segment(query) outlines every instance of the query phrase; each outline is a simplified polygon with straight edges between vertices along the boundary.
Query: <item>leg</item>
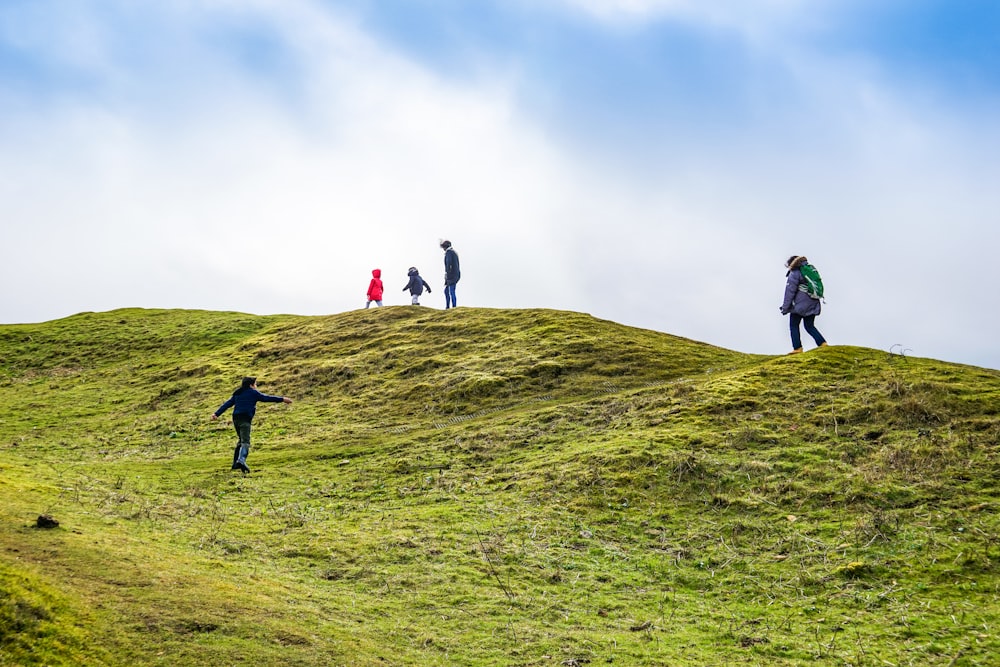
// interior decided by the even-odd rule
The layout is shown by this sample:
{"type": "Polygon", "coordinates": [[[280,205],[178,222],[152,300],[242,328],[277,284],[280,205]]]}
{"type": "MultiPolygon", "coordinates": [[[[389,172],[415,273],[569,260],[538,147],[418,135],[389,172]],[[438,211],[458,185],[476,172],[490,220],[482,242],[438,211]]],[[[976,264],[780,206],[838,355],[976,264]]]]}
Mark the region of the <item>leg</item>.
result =
{"type": "Polygon", "coordinates": [[[249,451],[249,443],[242,443],[240,446],[240,455],[237,461],[237,467],[245,473],[249,473],[250,470],[246,463],[246,459],[248,455],[249,451]]]}
{"type": "Polygon", "coordinates": [[[789,316],[789,325],[792,345],[794,350],[798,350],[802,348],[800,329],[800,324],[802,320],[802,316],[792,313],[789,316]]]}
{"type": "Polygon", "coordinates": [[[234,468],[242,470],[245,473],[250,471],[246,464],[246,458],[249,452],[251,432],[251,421],[242,415],[236,416],[235,414],[233,418],[234,425],[239,437],[239,442],[236,447],[234,468]]]}
{"type": "Polygon", "coordinates": [[[247,419],[244,415],[239,415],[238,417],[234,415],[233,419],[235,428],[239,437],[239,443],[249,445],[251,436],[251,420],[247,419]]]}
{"type": "Polygon", "coordinates": [[[806,331],[814,340],[817,346],[821,346],[826,343],[825,339],[815,326],[814,323],[815,316],[807,316],[802,319],[806,331]]]}
{"type": "Polygon", "coordinates": [[[238,464],[237,464],[241,448],[242,436],[240,432],[239,422],[234,415],[233,420],[233,425],[238,437],[238,441],[235,447],[233,457],[232,469],[235,470],[239,468],[238,464]]]}

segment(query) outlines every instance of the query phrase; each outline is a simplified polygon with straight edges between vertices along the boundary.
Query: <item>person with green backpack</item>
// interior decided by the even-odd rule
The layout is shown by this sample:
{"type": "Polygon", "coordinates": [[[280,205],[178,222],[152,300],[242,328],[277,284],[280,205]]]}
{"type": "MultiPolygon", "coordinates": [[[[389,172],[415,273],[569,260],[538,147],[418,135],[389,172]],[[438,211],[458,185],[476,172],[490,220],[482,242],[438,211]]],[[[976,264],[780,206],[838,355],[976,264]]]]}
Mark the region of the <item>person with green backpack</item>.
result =
{"type": "Polygon", "coordinates": [[[803,352],[800,329],[800,324],[804,325],[806,331],[814,340],[818,347],[826,346],[827,342],[814,324],[815,317],[820,314],[823,295],[823,285],[818,271],[810,264],[805,256],[792,255],[786,262],[787,278],[783,304],[779,307],[782,314],[790,316],[789,323],[793,349],[790,355],[803,352]]]}

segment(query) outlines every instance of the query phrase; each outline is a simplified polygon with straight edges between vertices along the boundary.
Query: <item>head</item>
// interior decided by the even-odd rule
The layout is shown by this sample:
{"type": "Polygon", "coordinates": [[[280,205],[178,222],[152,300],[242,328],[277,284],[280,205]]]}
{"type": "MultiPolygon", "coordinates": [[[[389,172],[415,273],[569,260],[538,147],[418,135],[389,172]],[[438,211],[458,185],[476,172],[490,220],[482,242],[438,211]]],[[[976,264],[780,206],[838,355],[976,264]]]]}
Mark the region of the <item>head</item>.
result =
{"type": "Polygon", "coordinates": [[[381,274],[381,270],[377,268],[372,270],[372,274],[374,278],[380,278],[381,274]]]}
{"type": "Polygon", "coordinates": [[[408,270],[408,275],[413,275],[418,274],[418,271],[416,267],[410,267],[408,270]]]}
{"type": "Polygon", "coordinates": [[[803,263],[807,262],[807,258],[805,256],[793,255],[788,258],[785,265],[787,269],[792,270],[796,269],[803,263]]]}
{"type": "Polygon", "coordinates": [[[254,377],[247,376],[242,379],[240,387],[234,392],[234,395],[238,394],[250,388],[255,388],[257,383],[257,379],[258,378],[254,377]]]}
{"type": "Polygon", "coordinates": [[[448,240],[445,240],[441,241],[440,246],[443,250],[447,250],[451,247],[452,243],[448,240]]]}

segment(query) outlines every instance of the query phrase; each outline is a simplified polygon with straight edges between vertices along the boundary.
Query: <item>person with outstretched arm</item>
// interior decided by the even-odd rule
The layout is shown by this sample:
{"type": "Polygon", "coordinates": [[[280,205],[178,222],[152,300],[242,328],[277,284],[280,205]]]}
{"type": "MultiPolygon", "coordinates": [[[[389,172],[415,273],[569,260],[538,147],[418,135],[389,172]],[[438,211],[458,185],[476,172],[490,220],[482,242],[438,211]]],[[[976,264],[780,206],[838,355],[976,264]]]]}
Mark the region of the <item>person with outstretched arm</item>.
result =
{"type": "Polygon", "coordinates": [[[232,470],[240,470],[245,474],[251,472],[246,462],[250,446],[251,423],[256,411],[256,403],[261,402],[281,402],[291,404],[292,400],[287,397],[262,394],[257,388],[257,377],[243,377],[240,387],[235,390],[230,398],[226,401],[213,413],[211,418],[215,420],[232,406],[233,410],[232,421],[238,437],[238,442],[234,451],[232,470]]]}
{"type": "Polygon", "coordinates": [[[411,304],[420,306],[419,299],[424,290],[431,294],[431,288],[423,278],[419,274],[417,267],[410,267],[408,270],[408,281],[407,285],[403,287],[403,291],[409,291],[411,295],[411,304]]]}

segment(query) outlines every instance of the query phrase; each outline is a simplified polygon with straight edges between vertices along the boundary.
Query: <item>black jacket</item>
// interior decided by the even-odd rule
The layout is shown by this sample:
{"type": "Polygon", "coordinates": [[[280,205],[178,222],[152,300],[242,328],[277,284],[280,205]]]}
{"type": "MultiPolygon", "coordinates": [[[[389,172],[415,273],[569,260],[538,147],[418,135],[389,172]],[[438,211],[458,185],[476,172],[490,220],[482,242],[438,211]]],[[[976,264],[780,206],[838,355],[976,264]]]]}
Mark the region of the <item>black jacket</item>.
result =
{"type": "Polygon", "coordinates": [[[409,281],[402,291],[406,291],[409,290],[412,296],[420,296],[425,288],[429,294],[431,292],[431,288],[415,269],[408,272],[409,277],[409,281]]]}
{"type": "Polygon", "coordinates": [[[445,252],[444,258],[445,272],[445,285],[451,285],[455,284],[459,281],[461,276],[459,262],[459,258],[456,252],[453,248],[449,247],[445,252]]]}

